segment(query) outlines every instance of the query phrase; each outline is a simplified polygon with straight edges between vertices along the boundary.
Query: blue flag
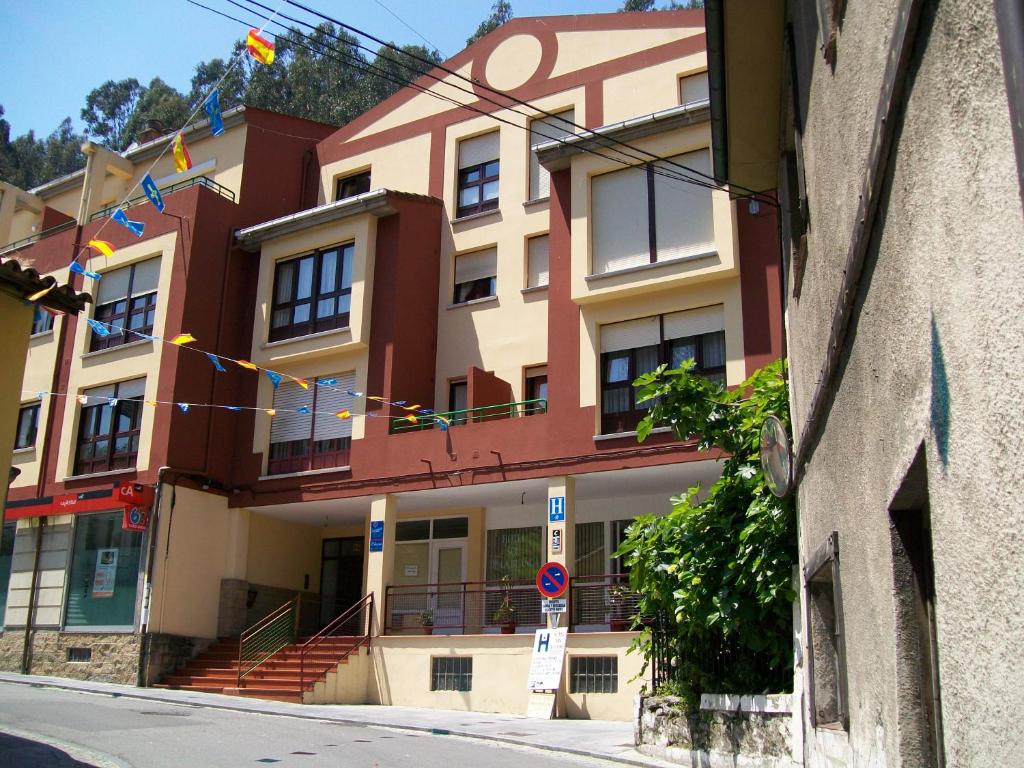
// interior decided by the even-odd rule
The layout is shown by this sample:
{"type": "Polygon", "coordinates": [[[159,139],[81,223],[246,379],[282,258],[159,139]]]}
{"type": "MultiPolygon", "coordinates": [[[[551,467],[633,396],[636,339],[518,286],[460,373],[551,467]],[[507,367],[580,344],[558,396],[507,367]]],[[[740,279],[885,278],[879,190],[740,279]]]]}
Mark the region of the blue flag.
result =
{"type": "Polygon", "coordinates": [[[94,319],[90,318],[86,321],[95,334],[101,337],[105,337],[110,335],[110,330],[102,323],[94,319]]]}
{"type": "Polygon", "coordinates": [[[265,373],[272,383],[274,389],[276,390],[280,385],[283,379],[282,375],[277,373],[273,371],[267,370],[265,373]]]}
{"type": "Polygon", "coordinates": [[[159,212],[163,213],[165,206],[162,196],[156,184],[150,174],[146,174],[141,183],[142,190],[159,212]]]}
{"type": "Polygon", "coordinates": [[[303,414],[309,414],[312,412],[308,406],[300,406],[296,409],[296,413],[303,414]]]}
{"type": "Polygon", "coordinates": [[[217,136],[224,132],[224,128],[220,109],[218,92],[215,89],[206,99],[203,106],[209,118],[211,132],[213,136],[217,136]]]}
{"type": "Polygon", "coordinates": [[[191,406],[187,403],[178,403],[178,407],[183,413],[187,413],[190,407],[191,406]]]}
{"type": "Polygon", "coordinates": [[[87,270],[75,261],[72,261],[69,266],[69,270],[73,273],[80,274],[97,280],[101,279],[101,274],[87,270]]]}
{"type": "Polygon", "coordinates": [[[211,353],[206,353],[206,355],[215,368],[219,372],[225,372],[226,370],[221,364],[217,356],[211,353]]]}
{"type": "Polygon", "coordinates": [[[123,209],[119,209],[111,216],[112,220],[126,227],[138,237],[142,237],[144,229],[144,223],[129,220],[123,209]]]}

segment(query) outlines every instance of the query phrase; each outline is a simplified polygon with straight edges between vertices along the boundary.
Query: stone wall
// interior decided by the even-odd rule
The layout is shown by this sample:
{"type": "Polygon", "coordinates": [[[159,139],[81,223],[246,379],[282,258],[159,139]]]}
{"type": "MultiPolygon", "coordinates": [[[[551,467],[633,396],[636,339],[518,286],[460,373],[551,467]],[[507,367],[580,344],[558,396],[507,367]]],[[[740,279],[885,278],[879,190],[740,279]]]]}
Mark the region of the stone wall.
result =
{"type": "Polygon", "coordinates": [[[676,697],[638,697],[635,724],[635,746],[644,754],[684,765],[698,765],[708,768],[748,766],[762,768],[782,768],[794,765],[791,749],[792,735],[791,697],[787,694],[760,696],[702,695],[700,712],[687,714],[676,697]]]}
{"type": "MultiPolygon", "coordinates": [[[[51,630],[32,630],[29,674],[43,675],[136,685],[139,658],[139,635],[132,633],[68,633],[51,630]],[[69,648],[87,648],[92,652],[89,661],[69,661],[69,648]]],[[[12,630],[4,633],[0,640],[0,667],[3,671],[20,672],[24,639],[24,631],[12,630]]]]}
{"type": "Polygon", "coordinates": [[[212,641],[207,639],[165,634],[153,634],[147,636],[148,647],[145,673],[143,679],[144,686],[149,686],[160,681],[162,676],[172,673],[183,666],[190,660],[210,646],[212,641]]]}

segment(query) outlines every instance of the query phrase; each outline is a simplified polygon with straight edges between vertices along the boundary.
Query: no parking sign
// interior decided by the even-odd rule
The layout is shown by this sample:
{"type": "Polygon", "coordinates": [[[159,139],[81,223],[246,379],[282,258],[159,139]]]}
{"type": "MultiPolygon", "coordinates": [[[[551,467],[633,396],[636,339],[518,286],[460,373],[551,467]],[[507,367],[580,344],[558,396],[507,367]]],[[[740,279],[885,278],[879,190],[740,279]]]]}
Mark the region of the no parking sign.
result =
{"type": "Polygon", "coordinates": [[[556,562],[548,562],[539,569],[536,580],[537,587],[543,596],[549,598],[558,598],[565,592],[568,585],[568,573],[564,566],[556,562]]]}

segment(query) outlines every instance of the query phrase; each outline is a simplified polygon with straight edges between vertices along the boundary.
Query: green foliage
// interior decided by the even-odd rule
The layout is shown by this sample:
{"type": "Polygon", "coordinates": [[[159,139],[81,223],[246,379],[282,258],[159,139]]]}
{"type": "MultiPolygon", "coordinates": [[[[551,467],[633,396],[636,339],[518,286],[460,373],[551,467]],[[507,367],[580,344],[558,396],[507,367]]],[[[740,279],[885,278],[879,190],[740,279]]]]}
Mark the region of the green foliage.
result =
{"type": "Polygon", "coordinates": [[[116,151],[124,150],[132,140],[126,129],[144,90],[136,79],[130,78],[121,81],[109,80],[89,93],[86,99],[86,107],[82,109],[80,115],[86,126],[88,134],[98,139],[100,143],[116,151]]]}
{"type": "Polygon", "coordinates": [[[9,123],[3,119],[4,109],[0,105],[0,179],[23,189],[29,189],[78,169],[85,163],[80,147],[85,137],[74,133],[70,118],[65,118],[57,129],[45,139],[36,139],[33,131],[11,140],[9,123]]]}
{"type": "Polygon", "coordinates": [[[479,25],[473,35],[467,39],[466,44],[468,46],[493,31],[513,18],[513,12],[511,4],[508,0],[496,0],[492,6],[492,13],[484,20],[479,25]]]}
{"type": "MultiPolygon", "coordinates": [[[[764,419],[773,413],[789,426],[785,361],[777,361],[755,372],[745,383],[731,391],[705,378],[691,374],[693,360],[669,371],[664,366],[635,380],[638,401],[652,404],[648,414],[636,431],[641,442],[657,424],[670,426],[678,440],[696,438],[701,450],[724,452],[722,476],[705,491],[697,486],[672,499],[673,509],[666,517],[645,516],[636,518],[616,556],[627,558],[632,588],[640,594],[640,615],[665,616],[675,681],[680,693],[691,700],[706,691],[756,693],[792,677],[792,572],[797,559],[795,517],[792,498],[778,499],[768,490],[759,462],[759,432],[764,419]]],[[[650,661],[653,650],[651,631],[647,628],[636,643],[650,661]]]]}
{"type": "Polygon", "coordinates": [[[619,10],[619,12],[642,12],[664,10],[681,10],[704,9],[704,0],[685,0],[679,1],[673,0],[667,4],[664,8],[659,8],[655,7],[656,0],[625,0],[624,5],[619,10]]]}

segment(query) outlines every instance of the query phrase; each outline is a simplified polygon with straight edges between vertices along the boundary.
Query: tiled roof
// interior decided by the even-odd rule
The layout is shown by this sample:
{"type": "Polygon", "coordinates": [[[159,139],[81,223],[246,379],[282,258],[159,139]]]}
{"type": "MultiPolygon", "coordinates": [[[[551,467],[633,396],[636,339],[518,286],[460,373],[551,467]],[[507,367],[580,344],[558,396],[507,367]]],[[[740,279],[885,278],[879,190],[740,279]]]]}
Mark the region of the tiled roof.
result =
{"type": "Polygon", "coordinates": [[[93,299],[89,293],[75,291],[70,284],[58,285],[56,279],[50,276],[42,276],[34,269],[24,267],[14,258],[0,260],[0,285],[11,288],[17,293],[26,298],[50,286],[57,286],[36,301],[41,305],[55,311],[67,313],[77,313],[83,310],[87,302],[91,303],[93,299]]]}

